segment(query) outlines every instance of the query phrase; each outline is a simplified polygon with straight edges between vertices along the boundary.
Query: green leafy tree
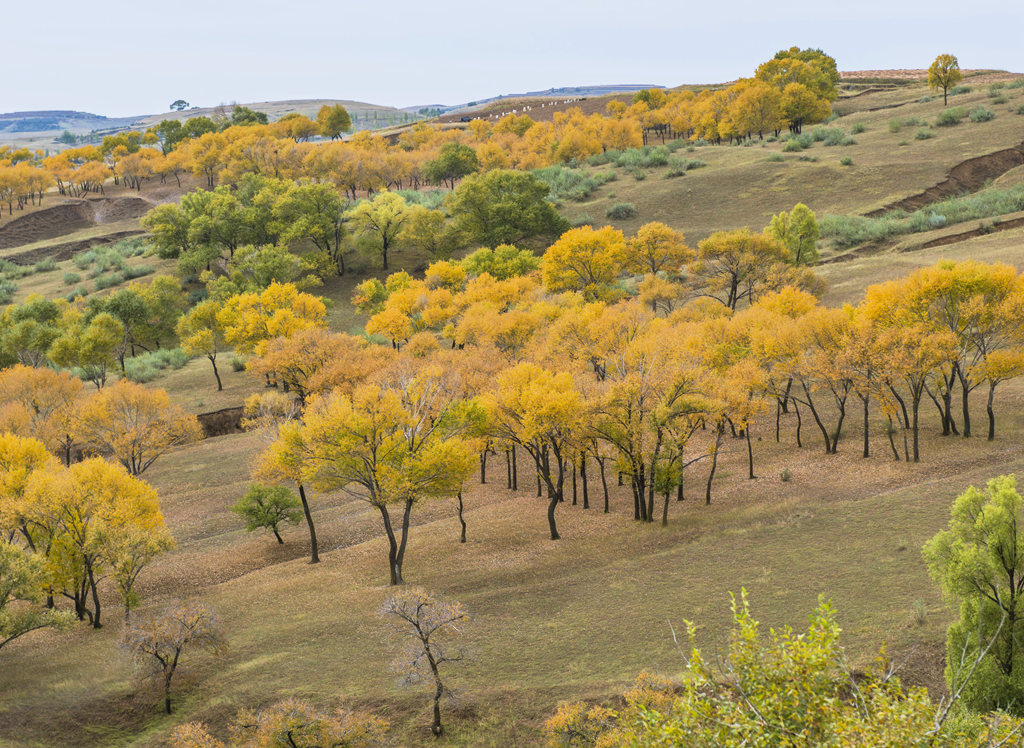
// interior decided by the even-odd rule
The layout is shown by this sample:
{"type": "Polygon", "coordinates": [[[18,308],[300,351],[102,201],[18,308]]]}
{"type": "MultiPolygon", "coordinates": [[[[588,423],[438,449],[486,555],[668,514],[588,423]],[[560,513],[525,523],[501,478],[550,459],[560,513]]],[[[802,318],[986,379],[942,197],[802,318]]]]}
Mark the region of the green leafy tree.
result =
{"type": "Polygon", "coordinates": [[[947,637],[946,680],[952,693],[962,692],[965,705],[977,711],[1005,709],[1019,715],[1024,714],[1024,532],[1024,515],[1015,477],[1005,475],[990,480],[984,491],[971,486],[954,501],[948,529],[939,533],[924,546],[924,555],[933,576],[941,586],[947,599],[959,607],[960,618],[948,628],[947,637]]]}
{"type": "Polygon", "coordinates": [[[0,648],[17,638],[35,630],[51,627],[60,628],[70,623],[71,617],[67,614],[44,608],[40,604],[44,601],[48,578],[45,560],[9,542],[0,540],[0,648]]]}
{"type": "Polygon", "coordinates": [[[512,245],[498,245],[494,249],[480,248],[463,259],[460,264],[469,276],[479,276],[486,273],[498,280],[505,280],[515,277],[527,275],[540,269],[541,257],[529,250],[521,250],[512,245]]]}
{"type": "Polygon", "coordinates": [[[457,180],[474,173],[479,170],[479,163],[476,152],[470,147],[460,143],[446,143],[441,148],[437,159],[426,162],[423,167],[423,173],[428,181],[437,184],[445,184],[453,189],[457,180]]]}
{"type": "Polygon", "coordinates": [[[15,359],[24,365],[36,367],[45,363],[47,351],[60,333],[59,323],[61,311],[57,303],[38,294],[31,294],[22,304],[8,306],[0,317],[0,350],[7,358],[15,359]]]}
{"type": "Polygon", "coordinates": [[[204,134],[218,131],[217,125],[210,117],[198,116],[187,119],[184,124],[182,130],[184,136],[188,139],[192,139],[197,138],[204,134]]]}
{"type": "Polygon", "coordinates": [[[550,187],[531,173],[500,169],[467,177],[447,199],[449,212],[457,227],[471,240],[490,248],[503,244],[512,244],[536,237],[551,237],[559,235],[571,227],[547,199],[550,187]]]}
{"type": "Polygon", "coordinates": [[[346,214],[353,223],[366,250],[381,257],[383,269],[388,270],[388,254],[401,235],[406,224],[413,216],[415,212],[402,196],[393,192],[384,191],[377,194],[372,199],[362,200],[346,214]]]}
{"type": "Polygon", "coordinates": [[[817,242],[820,235],[819,226],[814,212],[803,203],[799,203],[788,213],[783,211],[772,217],[766,232],[784,244],[790,251],[794,265],[816,265],[820,258],[817,246],[817,242]]]}
{"type": "Polygon", "coordinates": [[[273,205],[273,218],[282,226],[281,239],[286,242],[308,239],[322,252],[326,253],[336,265],[338,274],[343,274],[345,270],[344,255],[344,241],[347,203],[331,184],[311,183],[291,186],[273,205]]]}
{"type": "Polygon", "coordinates": [[[245,520],[247,531],[251,532],[258,529],[266,529],[272,531],[279,544],[284,543],[278,528],[282,523],[297,524],[303,519],[300,500],[291,490],[282,486],[265,486],[254,483],[246,492],[230,509],[245,520]]]}
{"type": "Polygon", "coordinates": [[[954,86],[962,80],[962,75],[957,58],[949,54],[939,54],[928,69],[928,85],[933,90],[942,89],[944,100],[944,106],[948,104],[948,90],[954,86]]]}
{"type": "Polygon", "coordinates": [[[177,333],[180,339],[182,349],[191,355],[204,355],[210,360],[217,383],[217,388],[220,392],[223,388],[216,361],[218,353],[225,347],[224,329],[218,320],[218,314],[223,306],[215,300],[208,300],[198,304],[180,319],[177,326],[177,333]]]}
{"type": "Polygon", "coordinates": [[[164,156],[170,153],[186,136],[183,124],[181,120],[171,119],[163,120],[148,130],[158,137],[161,147],[164,156]]]}
{"type": "Polygon", "coordinates": [[[189,102],[182,99],[178,99],[170,104],[169,109],[173,111],[182,111],[186,109],[190,106],[189,102]]]}
{"type": "Polygon", "coordinates": [[[259,112],[244,106],[235,106],[232,110],[230,118],[230,125],[239,126],[266,125],[269,121],[268,115],[263,112],[259,112]]]}

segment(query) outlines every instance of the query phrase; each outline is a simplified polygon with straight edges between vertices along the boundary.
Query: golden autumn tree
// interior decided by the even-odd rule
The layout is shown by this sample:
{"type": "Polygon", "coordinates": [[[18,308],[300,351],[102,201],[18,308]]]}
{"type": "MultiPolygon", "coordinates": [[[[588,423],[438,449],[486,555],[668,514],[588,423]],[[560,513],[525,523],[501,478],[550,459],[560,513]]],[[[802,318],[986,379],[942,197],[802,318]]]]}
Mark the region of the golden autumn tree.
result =
{"type": "Polygon", "coordinates": [[[83,401],[78,411],[76,433],[83,442],[102,453],[111,453],[132,476],[140,475],[160,457],[172,448],[194,442],[202,438],[202,430],[196,418],[171,402],[166,392],[160,389],[143,387],[125,379],[90,396],[83,401]]]}
{"type": "Polygon", "coordinates": [[[222,382],[217,366],[217,355],[225,346],[224,329],[218,318],[223,305],[211,299],[199,303],[188,312],[180,317],[176,327],[176,331],[180,341],[181,348],[190,355],[205,355],[211,363],[219,391],[223,390],[222,382]]]}
{"type": "Polygon", "coordinates": [[[962,79],[959,63],[956,57],[950,54],[939,54],[928,69],[928,85],[933,90],[941,89],[943,93],[944,106],[948,104],[948,91],[962,79]]]}
{"type": "Polygon", "coordinates": [[[70,463],[73,440],[73,420],[76,404],[82,394],[83,384],[81,380],[65,372],[19,365],[0,371],[0,429],[26,436],[31,435],[41,440],[53,453],[61,455],[66,465],[70,463]]]}
{"type": "Polygon", "coordinates": [[[380,513],[389,546],[388,559],[390,584],[403,584],[402,573],[413,507],[423,499],[455,496],[476,462],[470,443],[463,435],[467,417],[465,406],[456,399],[453,385],[437,367],[406,364],[384,379],[359,386],[350,396],[338,391],[314,398],[306,408],[303,423],[283,424],[280,439],[271,449],[293,455],[300,461],[302,477],[323,490],[341,490],[356,499],[367,502],[380,513]],[[392,510],[401,512],[400,517],[393,517],[392,510]]]}
{"type": "Polygon", "coordinates": [[[547,516],[551,540],[560,539],[555,518],[555,509],[563,497],[564,485],[573,456],[578,450],[585,422],[584,401],[567,373],[552,373],[532,363],[525,362],[499,373],[493,391],[483,397],[482,402],[487,414],[486,422],[493,438],[523,448],[533,459],[538,476],[546,486],[548,501],[547,516]]]}
{"type": "Polygon", "coordinates": [[[545,253],[541,262],[541,271],[546,289],[551,292],[568,291],[578,291],[588,300],[609,299],[615,296],[613,285],[625,268],[627,261],[627,244],[622,232],[610,226],[595,230],[590,225],[566,231],[545,253]]]}
{"type": "Polygon", "coordinates": [[[101,627],[101,601],[98,591],[99,582],[110,572],[119,575],[119,587],[126,595],[124,602],[127,610],[134,604],[133,587],[140,568],[157,553],[137,555],[129,570],[119,560],[118,546],[137,533],[165,539],[156,543],[162,549],[170,546],[155,490],[145,482],[127,473],[124,468],[100,458],[91,458],[62,470],[35,471],[26,489],[26,498],[30,507],[29,522],[33,533],[42,538],[56,587],[73,600],[78,618],[89,619],[95,628],[101,627]]]}
{"type": "Polygon", "coordinates": [[[325,323],[326,309],[323,301],[313,295],[301,292],[292,284],[283,284],[274,282],[263,291],[239,294],[228,298],[217,315],[217,323],[223,327],[225,341],[240,353],[261,353],[271,338],[290,336],[302,330],[321,326],[325,323]]]}
{"type": "Polygon", "coordinates": [[[750,303],[754,302],[761,293],[770,289],[771,272],[775,266],[789,263],[791,259],[790,251],[784,244],[772,237],[753,233],[748,229],[715,232],[698,244],[697,257],[693,266],[694,276],[704,284],[706,294],[717,299],[729,308],[735,310],[739,302],[745,299],[750,303]]]}

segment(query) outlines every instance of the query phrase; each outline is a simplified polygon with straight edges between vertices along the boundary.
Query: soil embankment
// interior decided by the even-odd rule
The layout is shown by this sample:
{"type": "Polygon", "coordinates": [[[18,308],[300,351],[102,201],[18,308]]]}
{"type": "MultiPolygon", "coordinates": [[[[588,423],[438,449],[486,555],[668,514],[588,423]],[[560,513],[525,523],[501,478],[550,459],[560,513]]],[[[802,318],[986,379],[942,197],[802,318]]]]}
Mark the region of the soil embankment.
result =
{"type": "Polygon", "coordinates": [[[868,217],[877,217],[898,209],[914,211],[938,201],[963,194],[978,191],[990,180],[994,180],[1012,169],[1024,164],[1024,142],[1016,146],[966,160],[951,168],[943,181],[919,193],[889,204],[881,208],[864,214],[868,217]]]}
{"type": "Polygon", "coordinates": [[[137,196],[99,197],[83,199],[69,199],[49,207],[43,208],[14,219],[0,227],[0,250],[9,249],[63,236],[73,232],[99,225],[140,218],[153,206],[149,201],[137,196]]]}

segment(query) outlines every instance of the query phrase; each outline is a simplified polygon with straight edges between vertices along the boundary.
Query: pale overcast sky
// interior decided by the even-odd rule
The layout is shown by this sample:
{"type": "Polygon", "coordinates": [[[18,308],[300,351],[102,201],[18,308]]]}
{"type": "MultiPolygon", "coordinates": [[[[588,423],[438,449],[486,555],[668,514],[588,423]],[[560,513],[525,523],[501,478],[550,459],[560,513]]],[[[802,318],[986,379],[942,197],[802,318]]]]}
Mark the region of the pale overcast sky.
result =
{"type": "Polygon", "coordinates": [[[75,109],[117,117],[162,112],[179,97],[197,105],[302,98],[336,98],[399,106],[460,103],[493,95],[562,86],[619,83],[681,84],[717,82],[751,74],[755,66],[781,48],[793,45],[819,47],[835,57],[841,70],[926,67],[939,52],[956,53],[963,68],[1000,68],[1024,72],[1024,0],[810,0],[803,2],[604,0],[523,0],[495,3],[467,0],[364,2],[309,0],[167,0],[160,2],[52,0],[39,6],[29,2],[4,3],[2,54],[8,70],[0,90],[0,110],[75,109]]]}

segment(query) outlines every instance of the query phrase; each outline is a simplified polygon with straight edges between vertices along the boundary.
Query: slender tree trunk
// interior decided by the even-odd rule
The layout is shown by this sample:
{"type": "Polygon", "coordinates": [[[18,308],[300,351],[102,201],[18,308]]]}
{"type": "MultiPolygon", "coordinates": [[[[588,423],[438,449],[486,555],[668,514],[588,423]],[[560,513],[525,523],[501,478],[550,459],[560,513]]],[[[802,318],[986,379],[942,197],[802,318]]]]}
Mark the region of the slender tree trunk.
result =
{"type": "Polygon", "coordinates": [[[752,480],[756,479],[754,472],[754,467],[750,429],[750,424],[748,423],[745,429],[744,428],[748,455],[748,462],[749,472],[748,479],[752,480]]]}
{"type": "Polygon", "coordinates": [[[572,472],[572,505],[576,506],[578,502],[577,492],[578,494],[577,485],[577,473],[575,464],[573,464],[571,474],[572,472]]]}
{"type": "Polygon", "coordinates": [[[512,490],[518,490],[517,479],[517,459],[516,446],[513,444],[511,448],[512,483],[512,490]]]}
{"type": "Polygon", "coordinates": [[[279,544],[283,544],[284,542],[282,538],[279,533],[278,529],[276,526],[272,528],[273,533],[279,544]]]}
{"type": "Polygon", "coordinates": [[[801,435],[802,419],[798,404],[796,400],[793,401],[795,413],[797,417],[796,438],[798,448],[802,448],[801,435]]]}
{"type": "Polygon", "coordinates": [[[402,576],[402,570],[407,543],[410,523],[411,510],[414,502],[412,499],[407,499],[404,507],[400,541],[396,556],[396,576],[397,580],[396,584],[404,584],[404,580],[402,576]]]}
{"type": "Polygon", "coordinates": [[[610,513],[609,492],[606,478],[605,461],[599,458],[598,460],[600,477],[603,489],[604,507],[604,513],[610,513]]]}
{"type": "Polygon", "coordinates": [[[94,611],[94,615],[92,621],[93,628],[97,629],[102,627],[101,618],[101,608],[98,593],[97,584],[91,563],[87,569],[89,585],[93,601],[94,611]]]}
{"type": "Polygon", "coordinates": [[[586,468],[586,458],[585,454],[581,454],[580,459],[580,476],[582,487],[583,505],[583,509],[586,510],[590,508],[589,501],[589,495],[586,468]]]}
{"type": "Polygon", "coordinates": [[[996,385],[995,381],[990,381],[987,402],[988,430],[988,441],[994,440],[995,432],[995,422],[993,404],[996,385]]]}
{"type": "Polygon", "coordinates": [[[512,476],[511,467],[510,452],[507,448],[505,451],[506,464],[507,484],[507,488],[511,490],[512,486],[512,476]]]}
{"type": "Polygon", "coordinates": [[[891,416],[888,416],[888,428],[887,432],[890,445],[893,452],[895,461],[900,461],[899,454],[894,441],[894,434],[895,428],[891,416]]]}
{"type": "Polygon", "coordinates": [[[870,447],[869,438],[870,434],[869,421],[869,413],[870,393],[868,395],[862,398],[863,404],[863,428],[864,432],[863,439],[863,458],[870,458],[870,447]]]}
{"type": "Polygon", "coordinates": [[[827,429],[821,419],[814,404],[808,388],[805,382],[800,382],[807,398],[806,403],[810,409],[815,422],[822,434],[825,444],[825,448],[826,454],[832,454],[832,442],[827,429]]]}
{"type": "Polygon", "coordinates": [[[719,449],[724,435],[724,425],[720,420],[717,425],[717,429],[715,446],[712,457],[712,463],[706,486],[706,505],[710,505],[712,496],[712,485],[717,466],[719,449]]]}
{"type": "Polygon", "coordinates": [[[462,490],[460,490],[457,495],[458,503],[458,517],[461,527],[460,543],[466,543],[466,532],[467,526],[464,517],[464,507],[462,490]]]}
{"type": "Polygon", "coordinates": [[[960,380],[962,392],[963,437],[968,439],[971,435],[971,425],[969,405],[969,400],[970,388],[966,376],[960,375],[960,380]]]}
{"type": "Polygon", "coordinates": [[[912,403],[912,424],[913,446],[913,461],[916,463],[920,461],[919,454],[919,410],[920,396],[915,396],[912,403]]]}
{"type": "Polygon", "coordinates": [[[318,543],[314,524],[304,488],[303,484],[299,483],[298,486],[299,494],[309,532],[311,552],[310,563],[318,563],[320,560],[318,553],[318,543]]]}

